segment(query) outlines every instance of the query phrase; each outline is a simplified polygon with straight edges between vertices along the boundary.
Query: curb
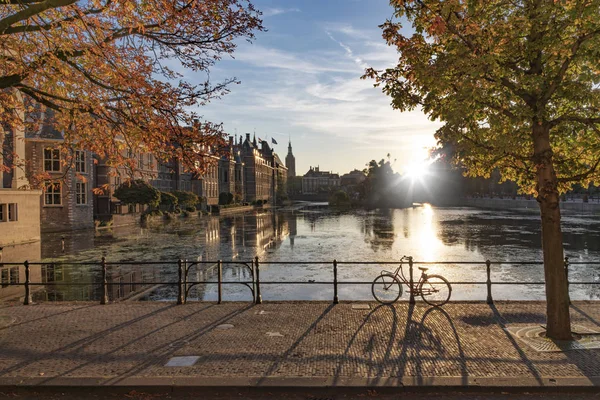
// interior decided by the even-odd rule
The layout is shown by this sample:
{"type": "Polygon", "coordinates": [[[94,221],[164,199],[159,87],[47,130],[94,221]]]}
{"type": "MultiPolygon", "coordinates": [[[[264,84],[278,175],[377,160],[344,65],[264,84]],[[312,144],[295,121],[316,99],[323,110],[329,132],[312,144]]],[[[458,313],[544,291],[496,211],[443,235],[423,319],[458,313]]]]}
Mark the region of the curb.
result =
{"type": "Polygon", "coordinates": [[[513,390],[522,391],[527,390],[538,391],[575,390],[600,392],[600,376],[590,377],[543,377],[538,379],[529,377],[525,378],[513,377],[392,377],[366,378],[302,377],[197,377],[193,376],[175,377],[158,376],[154,377],[56,377],[14,378],[0,377],[0,393],[20,388],[34,389],[83,388],[123,389],[127,388],[174,391],[180,389],[296,389],[300,388],[311,389],[364,389],[422,391],[467,389],[465,390],[509,391],[513,390]]]}

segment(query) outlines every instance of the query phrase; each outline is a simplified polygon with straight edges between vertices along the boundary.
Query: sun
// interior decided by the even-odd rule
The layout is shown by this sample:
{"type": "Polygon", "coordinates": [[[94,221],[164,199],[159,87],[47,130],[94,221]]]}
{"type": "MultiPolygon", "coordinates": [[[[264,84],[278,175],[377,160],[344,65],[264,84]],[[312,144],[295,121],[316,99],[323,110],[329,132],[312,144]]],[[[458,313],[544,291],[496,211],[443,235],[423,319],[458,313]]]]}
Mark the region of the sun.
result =
{"type": "Polygon", "coordinates": [[[415,163],[408,165],[405,170],[405,174],[409,179],[413,181],[420,180],[427,175],[428,164],[424,163],[415,163]]]}

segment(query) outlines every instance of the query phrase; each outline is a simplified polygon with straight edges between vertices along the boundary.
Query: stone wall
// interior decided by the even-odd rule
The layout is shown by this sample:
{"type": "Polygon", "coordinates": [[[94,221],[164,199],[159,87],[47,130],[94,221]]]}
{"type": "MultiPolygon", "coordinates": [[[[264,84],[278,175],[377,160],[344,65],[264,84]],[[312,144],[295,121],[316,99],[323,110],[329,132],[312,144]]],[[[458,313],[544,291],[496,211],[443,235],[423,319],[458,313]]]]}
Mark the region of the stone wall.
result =
{"type": "Polygon", "coordinates": [[[17,204],[17,221],[8,221],[7,217],[4,218],[4,222],[0,222],[0,246],[4,247],[8,245],[40,240],[40,203],[41,191],[37,190],[26,190],[0,189],[0,204],[17,204]]]}

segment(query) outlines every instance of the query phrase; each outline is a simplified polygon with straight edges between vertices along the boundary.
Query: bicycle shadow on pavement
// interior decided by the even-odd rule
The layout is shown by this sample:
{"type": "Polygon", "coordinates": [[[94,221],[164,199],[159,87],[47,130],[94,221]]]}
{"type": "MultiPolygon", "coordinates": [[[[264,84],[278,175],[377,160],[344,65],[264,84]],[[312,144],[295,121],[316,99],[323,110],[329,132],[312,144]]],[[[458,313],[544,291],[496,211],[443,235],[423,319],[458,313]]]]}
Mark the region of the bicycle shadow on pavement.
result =
{"type": "Polygon", "coordinates": [[[462,379],[463,385],[467,383],[468,375],[467,362],[460,337],[451,318],[446,311],[438,307],[427,308],[405,303],[391,305],[379,305],[367,314],[348,342],[339,360],[334,375],[334,385],[339,384],[343,376],[347,374],[356,362],[364,364],[367,368],[370,384],[392,384],[391,379],[396,380],[407,376],[414,377],[418,384],[425,384],[428,377],[439,376],[436,372],[438,362],[449,362],[455,365],[454,369],[458,371],[462,379]],[[376,325],[376,319],[384,319],[389,322],[389,330],[383,332],[377,328],[374,332],[371,326],[376,325]],[[364,358],[351,357],[360,350],[361,345],[364,358]],[[364,340],[365,334],[369,340],[364,340]],[[386,337],[382,339],[382,332],[386,337]]]}

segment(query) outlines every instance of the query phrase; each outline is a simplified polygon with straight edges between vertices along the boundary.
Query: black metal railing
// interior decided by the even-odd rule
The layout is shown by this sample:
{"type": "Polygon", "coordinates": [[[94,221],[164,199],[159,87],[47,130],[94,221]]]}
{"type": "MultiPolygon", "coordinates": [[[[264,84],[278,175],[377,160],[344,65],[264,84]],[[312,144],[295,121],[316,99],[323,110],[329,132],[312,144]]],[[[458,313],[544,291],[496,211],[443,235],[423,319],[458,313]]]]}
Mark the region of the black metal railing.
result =
{"type": "MultiPolygon", "coordinates": [[[[252,301],[257,304],[262,304],[261,285],[292,285],[333,285],[333,303],[339,303],[338,285],[371,285],[373,281],[338,281],[338,267],[346,265],[398,265],[399,261],[368,261],[344,262],[335,260],[311,262],[285,261],[260,261],[258,257],[245,261],[203,261],[190,261],[186,259],[180,259],[176,261],[132,261],[108,262],[103,256],[100,262],[46,262],[0,263],[0,268],[8,267],[23,266],[25,270],[25,282],[15,282],[2,283],[2,287],[13,286],[24,286],[24,305],[32,304],[32,286],[94,286],[100,288],[100,304],[109,304],[108,288],[115,285],[124,285],[122,282],[108,281],[108,271],[111,267],[132,266],[177,266],[177,281],[163,281],[154,279],[150,281],[136,282],[131,281],[125,284],[142,286],[159,285],[172,285],[177,287],[177,304],[185,304],[193,287],[204,284],[217,284],[217,304],[223,303],[223,284],[240,284],[248,287],[252,295],[252,301]],[[300,265],[332,265],[332,281],[301,280],[287,281],[260,281],[260,265],[300,265]],[[31,267],[36,266],[58,266],[63,265],[87,267],[100,267],[100,282],[31,282],[31,267]],[[241,266],[248,269],[251,281],[223,281],[223,265],[241,266]],[[217,280],[189,280],[189,271],[195,267],[216,268],[217,280]]],[[[486,302],[491,305],[494,301],[492,291],[493,285],[544,285],[545,281],[492,281],[492,267],[506,265],[543,265],[543,262],[535,261],[510,262],[506,261],[497,262],[486,260],[484,262],[464,261],[453,262],[449,261],[415,261],[409,256],[408,267],[410,289],[415,286],[413,269],[415,265],[476,265],[485,266],[486,281],[450,281],[450,285],[485,285],[487,290],[486,302]]],[[[600,262],[570,262],[567,256],[564,260],[564,269],[568,285],[600,285],[600,281],[569,281],[569,267],[575,265],[600,265],[600,262]]],[[[415,301],[413,290],[409,290],[410,295],[409,302],[414,305],[415,301]]]]}

